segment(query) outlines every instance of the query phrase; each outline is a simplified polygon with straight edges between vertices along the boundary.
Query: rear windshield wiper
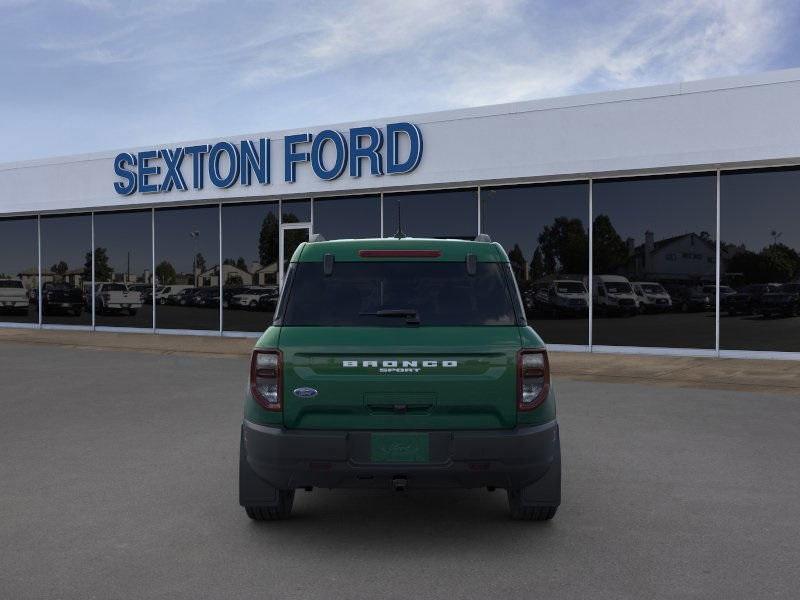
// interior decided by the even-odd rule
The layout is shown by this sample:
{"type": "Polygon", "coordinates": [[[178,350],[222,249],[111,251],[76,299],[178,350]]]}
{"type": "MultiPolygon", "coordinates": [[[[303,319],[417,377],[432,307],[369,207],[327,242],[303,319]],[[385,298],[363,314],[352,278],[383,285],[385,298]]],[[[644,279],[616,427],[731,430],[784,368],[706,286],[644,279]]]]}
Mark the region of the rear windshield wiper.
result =
{"type": "Polygon", "coordinates": [[[359,316],[397,317],[406,317],[406,324],[414,324],[418,325],[420,322],[417,310],[415,309],[381,309],[374,312],[363,312],[359,313],[359,316]]]}

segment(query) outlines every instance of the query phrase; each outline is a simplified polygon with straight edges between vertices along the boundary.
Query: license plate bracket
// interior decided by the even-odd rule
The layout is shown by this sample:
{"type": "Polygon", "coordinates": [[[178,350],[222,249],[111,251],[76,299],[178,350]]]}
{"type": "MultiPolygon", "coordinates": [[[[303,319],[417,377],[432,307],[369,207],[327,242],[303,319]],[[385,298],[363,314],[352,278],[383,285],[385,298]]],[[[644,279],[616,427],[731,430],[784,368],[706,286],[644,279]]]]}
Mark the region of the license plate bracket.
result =
{"type": "Polygon", "coordinates": [[[428,433],[412,432],[377,432],[371,434],[371,461],[377,463],[426,463],[430,461],[430,443],[428,433]]]}

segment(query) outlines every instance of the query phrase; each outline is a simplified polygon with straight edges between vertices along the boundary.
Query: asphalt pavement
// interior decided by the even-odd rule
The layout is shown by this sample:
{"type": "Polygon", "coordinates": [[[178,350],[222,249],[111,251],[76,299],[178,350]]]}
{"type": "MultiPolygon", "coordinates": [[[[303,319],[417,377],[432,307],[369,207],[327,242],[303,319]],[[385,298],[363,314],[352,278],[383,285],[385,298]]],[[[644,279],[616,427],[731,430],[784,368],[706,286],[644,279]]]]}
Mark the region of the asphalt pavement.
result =
{"type": "Polygon", "coordinates": [[[0,598],[164,598],[320,598],[570,598],[583,599],[725,598],[796,598],[800,587],[800,396],[558,379],[564,475],[563,505],[554,520],[547,523],[519,523],[508,519],[504,494],[499,491],[299,491],[292,519],[282,523],[254,523],[245,517],[236,497],[238,432],[248,359],[94,350],[0,341],[0,598]]]}

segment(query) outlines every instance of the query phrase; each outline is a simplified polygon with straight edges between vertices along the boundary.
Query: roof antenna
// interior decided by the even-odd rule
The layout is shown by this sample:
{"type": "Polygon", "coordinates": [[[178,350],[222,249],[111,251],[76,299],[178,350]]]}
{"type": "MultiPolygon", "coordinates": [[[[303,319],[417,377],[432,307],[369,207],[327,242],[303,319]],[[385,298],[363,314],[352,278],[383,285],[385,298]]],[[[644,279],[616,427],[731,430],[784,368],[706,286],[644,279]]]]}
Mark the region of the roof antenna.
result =
{"type": "Polygon", "coordinates": [[[395,234],[395,238],[400,239],[406,237],[402,229],[401,214],[401,208],[400,199],[396,200],[397,208],[397,218],[398,228],[395,234]]]}

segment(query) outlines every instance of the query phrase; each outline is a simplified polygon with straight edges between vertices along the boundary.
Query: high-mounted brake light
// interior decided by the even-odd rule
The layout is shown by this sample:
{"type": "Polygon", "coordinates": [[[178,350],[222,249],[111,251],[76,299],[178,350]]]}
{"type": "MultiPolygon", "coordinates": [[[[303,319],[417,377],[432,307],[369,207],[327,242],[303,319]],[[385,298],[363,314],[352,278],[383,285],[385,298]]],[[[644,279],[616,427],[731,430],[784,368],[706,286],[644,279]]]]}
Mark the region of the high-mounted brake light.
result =
{"type": "Polygon", "coordinates": [[[281,396],[281,378],[282,356],[280,350],[266,350],[256,349],[252,352],[250,375],[250,391],[255,401],[265,409],[277,411],[282,409],[281,396]]]}
{"type": "Polygon", "coordinates": [[[546,350],[542,349],[535,350],[521,350],[518,354],[518,410],[527,411],[535,409],[545,401],[549,393],[550,381],[549,363],[546,350]]]}
{"type": "Polygon", "coordinates": [[[358,250],[359,257],[370,258],[400,257],[417,258],[436,258],[441,256],[441,250],[358,250]]]}

